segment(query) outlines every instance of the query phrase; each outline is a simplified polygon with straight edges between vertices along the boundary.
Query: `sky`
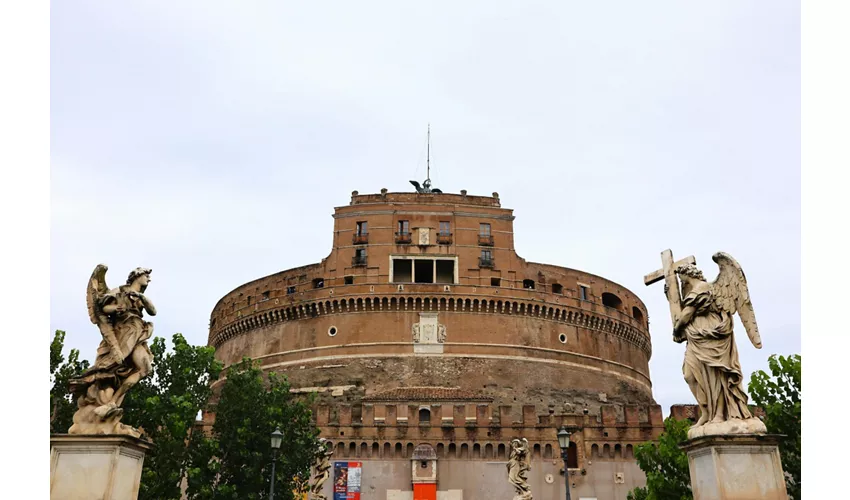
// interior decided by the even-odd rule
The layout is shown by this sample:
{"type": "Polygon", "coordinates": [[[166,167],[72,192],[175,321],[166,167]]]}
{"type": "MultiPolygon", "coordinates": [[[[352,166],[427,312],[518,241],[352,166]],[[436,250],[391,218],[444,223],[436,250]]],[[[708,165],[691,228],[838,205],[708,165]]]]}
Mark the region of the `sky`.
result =
{"type": "Polygon", "coordinates": [[[746,381],[753,370],[766,369],[768,355],[800,353],[800,14],[798,2],[581,2],[296,2],[154,1],[139,2],[51,2],[51,248],[50,331],[67,330],[66,347],[93,361],[100,335],[85,311],[85,285],[96,263],[108,264],[107,284],[118,287],[135,266],[154,269],[147,294],[156,305],[155,335],[183,334],[191,343],[206,345],[210,312],[218,299],[243,282],[320,260],[331,251],[333,207],[347,205],[351,192],[412,191],[407,180],[425,178],[426,125],[431,124],[431,179],[444,192],[499,193],[503,207],[514,208],[516,253],[528,260],[579,269],[606,277],[634,291],[648,305],[653,351],[650,367],[654,396],[667,416],[671,404],[695,402],[680,373],[685,345],[672,343],[670,314],[660,283],[645,287],[642,277],[661,267],[660,252],[669,247],[677,259],[693,254],[710,281],[717,275],[710,255],[723,250],[738,259],[746,274],[764,346],[756,351],[736,320],[736,338],[746,381]]]}

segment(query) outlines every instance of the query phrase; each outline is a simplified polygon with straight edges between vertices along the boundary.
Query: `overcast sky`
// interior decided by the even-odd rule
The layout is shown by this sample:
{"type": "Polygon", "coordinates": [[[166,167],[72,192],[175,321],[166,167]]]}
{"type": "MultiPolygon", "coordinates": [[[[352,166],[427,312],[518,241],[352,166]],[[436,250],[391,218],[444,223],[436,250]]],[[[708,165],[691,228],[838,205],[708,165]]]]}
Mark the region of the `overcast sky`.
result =
{"type": "Polygon", "coordinates": [[[660,251],[670,247],[677,259],[692,254],[710,280],[718,271],[710,256],[721,249],[736,257],[746,272],[764,346],[755,350],[737,321],[736,336],[745,376],[766,366],[767,355],[800,353],[800,19],[798,2],[581,2],[311,2],[149,1],[141,2],[51,2],[51,329],[67,329],[67,344],[93,360],[100,335],[85,311],[85,285],[96,263],[109,265],[108,285],[119,286],[134,266],[154,269],[148,294],[158,308],[154,334],[168,337],[180,331],[193,343],[205,345],[210,311],[220,297],[244,282],[285,269],[317,262],[331,251],[333,207],[348,204],[351,192],[411,191],[408,180],[425,178],[425,124],[432,125],[432,181],[444,191],[486,195],[499,191],[503,206],[514,209],[516,251],[524,259],[585,270],[618,282],[640,295],[649,309],[653,348],[650,365],[654,396],[667,416],[671,404],[694,402],[681,374],[684,345],[672,343],[670,314],[660,284],[644,287],[642,276],[660,267],[660,251]]]}

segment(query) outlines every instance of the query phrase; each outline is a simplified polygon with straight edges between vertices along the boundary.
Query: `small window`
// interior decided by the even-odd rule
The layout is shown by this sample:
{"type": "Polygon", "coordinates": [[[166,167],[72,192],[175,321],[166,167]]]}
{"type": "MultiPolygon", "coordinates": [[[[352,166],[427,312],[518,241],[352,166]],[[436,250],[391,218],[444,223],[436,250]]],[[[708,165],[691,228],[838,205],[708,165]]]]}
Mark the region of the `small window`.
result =
{"type": "Polygon", "coordinates": [[[354,279],[353,276],[345,276],[344,279],[344,283],[345,285],[349,285],[353,284],[354,279]]]}
{"type": "Polygon", "coordinates": [[[602,294],[602,302],[604,306],[616,309],[620,309],[622,305],[621,299],[617,296],[611,293],[606,292],[602,294]]]}
{"type": "Polygon", "coordinates": [[[581,300],[588,300],[588,290],[586,286],[580,285],[579,286],[579,296],[581,300]]]}
{"type": "Polygon", "coordinates": [[[362,236],[366,234],[368,234],[368,223],[365,221],[358,221],[356,224],[356,235],[358,236],[362,236]]]}
{"type": "Polygon", "coordinates": [[[455,266],[455,260],[436,260],[435,265],[436,282],[444,284],[454,284],[455,266]]]}
{"type": "Polygon", "coordinates": [[[296,287],[294,286],[288,286],[287,289],[287,294],[290,295],[296,293],[296,287]]]}
{"type": "Polygon", "coordinates": [[[262,300],[264,301],[269,300],[270,296],[270,291],[266,291],[262,293],[262,300]]]}
{"type": "Polygon", "coordinates": [[[421,408],[419,411],[419,421],[420,425],[423,424],[429,424],[431,419],[431,413],[429,409],[425,408],[421,408]]]}
{"type": "Polygon", "coordinates": [[[323,288],[324,286],[324,279],[322,278],[316,278],[312,280],[313,286],[313,288],[316,289],[323,288]]]}
{"type": "Polygon", "coordinates": [[[644,320],[644,316],[642,312],[639,308],[635,306],[632,310],[634,319],[635,319],[642,324],[644,320]]]}
{"type": "Polygon", "coordinates": [[[332,337],[336,335],[338,332],[338,331],[337,327],[333,326],[331,326],[328,330],[328,335],[332,337]]]}
{"type": "Polygon", "coordinates": [[[491,286],[498,287],[502,286],[501,285],[501,279],[499,278],[491,278],[491,286]]]}
{"type": "Polygon", "coordinates": [[[407,220],[399,220],[398,223],[398,232],[402,234],[408,234],[410,231],[409,225],[409,221],[407,220]]]}
{"type": "Polygon", "coordinates": [[[210,322],[210,329],[213,329],[215,327],[216,323],[216,319],[214,318],[212,318],[210,322]]]}
{"type": "Polygon", "coordinates": [[[524,281],[523,279],[523,288],[526,289],[535,289],[535,284],[534,280],[529,279],[525,279],[524,281]]]}
{"type": "Polygon", "coordinates": [[[492,251],[490,250],[481,250],[481,259],[484,260],[492,260],[492,251]]]}
{"type": "Polygon", "coordinates": [[[562,285],[557,283],[553,283],[552,286],[552,293],[559,294],[563,294],[563,287],[562,285]]]}
{"type": "Polygon", "coordinates": [[[484,236],[490,236],[491,234],[491,225],[488,223],[480,223],[480,226],[479,235],[484,236]]]}
{"type": "Polygon", "coordinates": [[[450,234],[451,234],[450,223],[451,222],[445,221],[441,221],[439,224],[439,231],[440,235],[446,236],[450,234]]]}
{"type": "Polygon", "coordinates": [[[560,334],[559,335],[559,340],[560,342],[565,344],[567,342],[567,338],[566,334],[562,333],[560,334]]]}
{"type": "Polygon", "coordinates": [[[252,304],[252,296],[249,295],[247,298],[247,304],[250,305],[252,304]]]}

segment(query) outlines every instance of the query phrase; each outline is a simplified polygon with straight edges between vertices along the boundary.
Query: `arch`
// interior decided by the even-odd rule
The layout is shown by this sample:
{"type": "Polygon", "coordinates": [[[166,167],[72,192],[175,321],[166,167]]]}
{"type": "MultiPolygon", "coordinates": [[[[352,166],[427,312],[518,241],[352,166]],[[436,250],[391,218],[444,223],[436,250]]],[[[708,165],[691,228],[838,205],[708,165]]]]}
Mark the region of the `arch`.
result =
{"type": "Polygon", "coordinates": [[[413,455],[414,450],[414,446],[413,443],[408,442],[407,445],[406,449],[405,458],[411,458],[413,455]]]}
{"type": "Polygon", "coordinates": [[[338,456],[343,457],[345,456],[345,444],[342,442],[338,442],[336,446],[336,450],[335,454],[338,456]]]}
{"type": "Polygon", "coordinates": [[[431,413],[430,409],[426,408],[420,408],[418,413],[419,421],[419,425],[430,425],[431,417],[431,413]]]}
{"type": "Polygon", "coordinates": [[[456,445],[455,443],[450,443],[448,447],[448,452],[447,457],[451,458],[455,458],[457,456],[456,445]]]}
{"type": "Polygon", "coordinates": [[[383,297],[381,301],[382,309],[386,310],[387,309],[389,308],[389,301],[388,297],[383,297]]]}
{"type": "Polygon", "coordinates": [[[350,442],[349,445],[348,454],[345,456],[352,457],[356,457],[357,449],[357,444],[354,442],[350,442]]]}
{"type": "Polygon", "coordinates": [[[635,320],[642,324],[644,323],[644,316],[641,310],[636,306],[635,305],[632,309],[632,315],[635,320]]]}
{"type": "Polygon", "coordinates": [[[497,458],[501,459],[505,459],[506,457],[506,448],[505,444],[501,443],[498,445],[497,452],[497,458]]]}
{"type": "Polygon", "coordinates": [[[478,299],[474,299],[473,302],[473,304],[472,311],[476,312],[480,312],[480,304],[478,299]]]}
{"type": "Polygon", "coordinates": [[[623,458],[622,449],[622,448],[621,444],[615,444],[614,449],[614,458],[623,458]]]}
{"type": "Polygon", "coordinates": [[[444,298],[440,298],[439,305],[439,309],[442,310],[447,310],[447,300],[444,298]]]}
{"type": "Polygon", "coordinates": [[[464,443],[461,446],[460,451],[459,458],[463,459],[464,458],[469,458],[469,449],[468,444],[464,443]]]}
{"type": "Polygon", "coordinates": [[[467,311],[471,310],[471,303],[472,305],[471,299],[467,298],[466,300],[465,298],[465,308],[467,311]]]}
{"type": "Polygon", "coordinates": [[[375,441],[372,445],[372,449],[370,455],[370,457],[375,457],[375,458],[379,457],[380,447],[380,445],[376,442],[375,441]]]}
{"type": "Polygon", "coordinates": [[[553,449],[551,444],[546,444],[543,451],[543,458],[546,459],[552,459],[553,457],[553,449]]]}
{"type": "Polygon", "coordinates": [[[421,311],[422,309],[422,302],[421,298],[417,297],[414,301],[414,310],[421,311]]]}
{"type": "Polygon", "coordinates": [[[633,447],[633,445],[627,443],[625,451],[624,458],[634,458],[633,447]]]}
{"type": "Polygon", "coordinates": [[[603,445],[602,456],[605,458],[610,458],[611,456],[611,449],[610,445],[606,443],[606,444],[603,445]]]}
{"type": "Polygon", "coordinates": [[[448,310],[454,311],[455,309],[455,300],[454,298],[450,298],[448,301],[448,310]]]}
{"type": "Polygon", "coordinates": [[[493,452],[494,452],[493,446],[491,443],[487,443],[484,448],[484,458],[493,458],[494,456],[493,452]]]}
{"type": "Polygon", "coordinates": [[[541,445],[538,443],[533,445],[532,457],[530,458],[536,459],[540,459],[541,457],[541,445]]]}
{"type": "Polygon", "coordinates": [[[363,442],[362,441],[360,448],[360,452],[359,457],[364,458],[368,456],[369,451],[369,447],[367,443],[363,442]]]}
{"type": "Polygon", "coordinates": [[[593,444],[591,447],[591,457],[593,458],[597,458],[600,456],[598,444],[593,444]]]}
{"type": "Polygon", "coordinates": [[[575,469],[579,468],[578,455],[578,450],[576,442],[571,441],[568,448],[567,453],[567,468],[571,468],[575,469]]]}
{"type": "Polygon", "coordinates": [[[392,456],[392,446],[389,442],[385,442],[383,448],[382,458],[391,458],[392,456]]]}
{"type": "Polygon", "coordinates": [[[479,443],[476,443],[473,445],[472,458],[481,458],[481,447],[479,443]]]}
{"type": "Polygon", "coordinates": [[[402,443],[398,442],[395,445],[394,457],[399,458],[403,457],[403,448],[402,443]]]}
{"type": "Polygon", "coordinates": [[[620,310],[622,307],[622,300],[616,295],[609,292],[603,292],[602,295],[602,302],[604,306],[620,310]]]}
{"type": "Polygon", "coordinates": [[[393,310],[397,310],[397,308],[398,302],[396,297],[392,297],[390,300],[390,309],[393,310]]]}
{"type": "Polygon", "coordinates": [[[438,443],[437,446],[436,451],[438,459],[439,458],[444,458],[445,456],[445,447],[443,443],[438,443]]]}

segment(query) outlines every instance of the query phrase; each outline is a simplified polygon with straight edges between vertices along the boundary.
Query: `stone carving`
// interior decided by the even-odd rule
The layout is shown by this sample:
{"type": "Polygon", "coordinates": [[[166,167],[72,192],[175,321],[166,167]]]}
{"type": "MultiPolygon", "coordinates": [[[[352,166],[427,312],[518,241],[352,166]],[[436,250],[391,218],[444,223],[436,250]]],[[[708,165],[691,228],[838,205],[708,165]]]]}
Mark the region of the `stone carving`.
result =
{"type": "Polygon", "coordinates": [[[420,323],[414,323],[413,326],[412,330],[413,340],[414,343],[419,343],[421,338],[421,334],[420,323]]]}
{"type": "Polygon", "coordinates": [[[445,325],[441,324],[438,325],[438,330],[437,339],[438,343],[444,343],[446,339],[446,329],[445,325]]]}
{"type": "Polygon", "coordinates": [[[530,469],[529,460],[529,441],[525,438],[520,439],[513,439],[510,444],[511,448],[509,459],[507,466],[509,482],[513,485],[517,492],[513,500],[532,500],[532,494],[529,486],[527,482],[527,474],[530,469]]]}
{"type": "MultiPolygon", "coordinates": [[[[700,408],[700,417],[688,433],[689,440],[706,435],[767,433],[765,425],[750,412],[733,332],[733,316],[737,312],[753,345],[759,350],[762,345],[743,270],[733,257],[723,252],[714,253],[712,260],[719,265],[719,273],[714,282],[707,282],[691,256],[674,266],[671,251],[662,252],[663,273],[665,281],[664,291],[670,305],[673,322],[673,340],[678,343],[687,342],[683,370],[684,377],[700,408]]],[[[644,278],[647,285],[652,283],[657,272],[644,278]]]]}
{"type": "Polygon", "coordinates": [[[69,434],[119,434],[140,437],[141,432],[120,422],[123,412],[121,405],[128,390],[151,371],[153,356],[146,342],[153,334],[153,324],[142,319],[145,312],[152,316],[157,314],[154,305],[144,294],[150,281],[151,269],[137,268],[130,273],[126,284],[114,289],[108,289],[105,280],[107,266],[100,264],[94,270],[87,286],[87,303],[90,320],[98,327],[103,338],[98,348],[94,365],[79,377],[71,381],[71,387],[78,396],[78,409],[74,415],[69,434]]]}
{"type": "Polygon", "coordinates": [[[314,456],[314,461],[312,469],[313,481],[311,488],[312,498],[316,500],[327,500],[327,497],[323,495],[322,490],[324,484],[330,476],[330,472],[331,466],[330,461],[333,451],[328,440],[324,438],[320,438],[318,447],[314,456]]]}

